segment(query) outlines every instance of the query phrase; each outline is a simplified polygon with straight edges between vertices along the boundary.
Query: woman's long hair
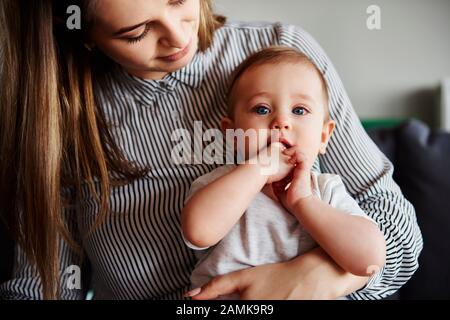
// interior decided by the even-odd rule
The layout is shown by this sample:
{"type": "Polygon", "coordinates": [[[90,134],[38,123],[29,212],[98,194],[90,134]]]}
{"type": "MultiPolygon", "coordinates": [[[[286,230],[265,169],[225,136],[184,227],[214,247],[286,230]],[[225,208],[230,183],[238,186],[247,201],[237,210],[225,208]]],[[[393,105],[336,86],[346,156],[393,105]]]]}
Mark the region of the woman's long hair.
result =
{"type": "MultiPolygon", "coordinates": [[[[80,248],[73,240],[66,226],[67,220],[63,216],[64,206],[76,204],[82,181],[88,184],[89,188],[99,204],[99,214],[93,227],[98,226],[108,212],[108,202],[110,186],[116,183],[126,183],[145,174],[149,168],[140,168],[127,160],[110,135],[105,117],[97,103],[93,88],[93,74],[98,74],[92,65],[108,67],[108,59],[100,53],[95,54],[85,49],[86,33],[82,31],[69,31],[65,26],[66,8],[75,3],[82,9],[84,30],[91,23],[90,15],[94,0],[2,0],[0,6],[0,82],[0,215],[31,263],[35,265],[40,275],[44,299],[55,299],[59,297],[59,274],[58,243],[61,236],[80,254],[80,248]],[[94,186],[94,178],[100,183],[99,193],[94,186]],[[111,173],[118,178],[112,180],[111,173]],[[62,190],[73,190],[69,194],[62,190]]],[[[201,50],[207,49],[212,40],[212,33],[224,20],[213,17],[211,0],[202,0],[202,18],[199,36],[201,50]]]]}

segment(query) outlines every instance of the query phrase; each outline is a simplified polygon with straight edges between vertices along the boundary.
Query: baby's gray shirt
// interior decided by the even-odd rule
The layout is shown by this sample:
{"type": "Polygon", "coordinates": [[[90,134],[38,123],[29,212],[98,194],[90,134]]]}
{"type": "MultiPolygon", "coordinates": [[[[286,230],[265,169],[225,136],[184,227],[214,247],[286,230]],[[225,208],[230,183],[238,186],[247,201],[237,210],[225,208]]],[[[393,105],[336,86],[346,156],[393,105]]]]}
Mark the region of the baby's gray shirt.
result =
{"type": "MultiPolygon", "coordinates": [[[[199,248],[193,245],[182,236],[187,246],[195,250],[195,254],[198,261],[191,275],[191,288],[198,288],[210,281],[213,277],[234,271],[265,264],[287,261],[312,249],[318,245],[314,240],[299,223],[296,217],[289,213],[280,203],[275,201],[262,192],[259,192],[249,205],[246,211],[225,237],[213,247],[205,248],[199,248]]],[[[346,213],[363,217],[375,223],[360,208],[355,200],[347,193],[340,176],[332,174],[319,174],[312,171],[311,176],[313,194],[330,205],[346,213]]],[[[234,169],[236,165],[226,165],[216,169],[194,181],[185,202],[200,189],[234,169]]]]}

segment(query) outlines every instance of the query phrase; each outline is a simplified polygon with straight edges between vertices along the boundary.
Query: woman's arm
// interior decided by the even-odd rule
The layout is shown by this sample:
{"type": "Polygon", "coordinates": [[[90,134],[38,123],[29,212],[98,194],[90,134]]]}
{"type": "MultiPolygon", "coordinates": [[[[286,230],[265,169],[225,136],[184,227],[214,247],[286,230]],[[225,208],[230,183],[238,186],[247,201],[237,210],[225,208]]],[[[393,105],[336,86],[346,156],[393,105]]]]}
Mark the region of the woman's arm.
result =
{"type": "MultiPolygon", "coordinates": [[[[41,279],[36,267],[30,263],[20,246],[16,245],[15,254],[15,263],[12,278],[0,284],[0,300],[42,300],[43,298],[41,279]]],[[[60,264],[60,283],[59,300],[81,300],[85,299],[86,293],[86,288],[83,288],[83,280],[87,276],[87,265],[83,264],[82,260],[78,257],[61,237],[59,244],[60,246],[60,254],[59,258],[60,264]]]]}
{"type": "Polygon", "coordinates": [[[204,187],[198,191],[189,199],[184,208],[181,215],[182,219],[182,227],[184,238],[195,246],[203,248],[213,246],[223,238],[240,218],[245,211],[252,200],[256,195],[265,185],[268,177],[260,174],[260,168],[258,164],[243,164],[236,167],[235,169],[204,187]]]}
{"type": "Polygon", "coordinates": [[[331,258],[342,268],[346,271],[358,276],[370,276],[375,270],[378,271],[383,267],[385,260],[385,243],[383,235],[375,224],[368,220],[362,217],[348,214],[331,206],[313,195],[297,202],[292,212],[309,233],[331,258]]]}
{"type": "MultiPolygon", "coordinates": [[[[359,277],[343,270],[320,248],[316,248],[288,262],[269,264],[233,272],[213,279],[199,290],[192,290],[194,300],[214,299],[221,295],[225,295],[233,293],[239,293],[242,300],[282,300],[286,299],[297,300],[311,300],[336,299],[347,295],[364,287],[368,281],[368,277],[359,277]]],[[[187,296],[191,296],[188,292],[187,296]]]]}
{"type": "MultiPolygon", "coordinates": [[[[41,280],[37,269],[29,260],[19,245],[16,244],[14,269],[12,278],[0,284],[0,300],[43,300],[41,280]]],[[[87,266],[82,259],[68,244],[61,235],[59,242],[60,291],[59,299],[64,300],[81,300],[85,298],[85,288],[83,288],[84,279],[89,278],[87,266]],[[81,287],[77,287],[79,283],[81,287]]],[[[68,229],[71,235],[77,243],[81,243],[81,239],[78,237],[77,226],[75,219],[77,212],[71,208],[63,209],[63,214],[67,222],[68,229]]]]}

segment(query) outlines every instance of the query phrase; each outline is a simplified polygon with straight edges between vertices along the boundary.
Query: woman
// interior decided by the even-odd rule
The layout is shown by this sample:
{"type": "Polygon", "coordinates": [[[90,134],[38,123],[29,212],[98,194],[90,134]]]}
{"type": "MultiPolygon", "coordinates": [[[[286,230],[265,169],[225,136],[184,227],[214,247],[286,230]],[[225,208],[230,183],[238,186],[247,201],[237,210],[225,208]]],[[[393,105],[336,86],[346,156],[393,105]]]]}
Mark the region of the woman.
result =
{"type": "Polygon", "coordinates": [[[251,53],[274,44],[290,45],[310,56],[322,71],[329,87],[331,116],[338,124],[327,155],[320,158],[320,169],[341,175],[348,190],[366,213],[378,223],[386,238],[388,256],[386,266],[369,279],[344,273],[319,248],[288,262],[251,268],[217,278],[208,284],[196,298],[207,299],[237,291],[246,299],[333,298],[346,295],[359,299],[381,299],[395,291],[416,271],[422,240],[413,209],[392,179],[393,167],[364,133],[335,69],[318,44],[301,28],[279,24],[249,25],[224,24],[224,19],[213,15],[211,0],[158,0],[136,1],[104,0],[78,1],[83,15],[82,30],[68,30],[66,9],[77,1],[45,0],[3,0],[1,4],[2,38],[2,80],[0,123],[0,209],[19,243],[14,278],[0,286],[1,296],[7,298],[81,299],[84,291],[73,280],[73,266],[80,266],[84,255],[83,281],[90,280],[96,298],[137,299],[159,298],[166,299],[182,298],[189,285],[189,275],[195,263],[193,254],[184,246],[180,235],[179,214],[191,182],[216,166],[195,162],[190,165],[175,165],[171,158],[172,132],[180,127],[194,133],[194,121],[202,121],[203,130],[217,127],[226,110],[225,97],[228,78],[234,68],[251,53]]]}

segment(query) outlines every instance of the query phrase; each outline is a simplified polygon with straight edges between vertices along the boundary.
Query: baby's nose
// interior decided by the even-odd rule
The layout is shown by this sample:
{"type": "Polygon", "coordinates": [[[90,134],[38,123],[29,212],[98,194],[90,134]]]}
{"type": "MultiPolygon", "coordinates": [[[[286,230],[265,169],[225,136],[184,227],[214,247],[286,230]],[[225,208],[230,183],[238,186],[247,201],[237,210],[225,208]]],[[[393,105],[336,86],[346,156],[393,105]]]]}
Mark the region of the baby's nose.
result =
{"type": "Polygon", "coordinates": [[[291,128],[289,120],[285,118],[278,118],[274,120],[271,127],[273,129],[281,130],[284,129],[289,129],[291,128]]]}

